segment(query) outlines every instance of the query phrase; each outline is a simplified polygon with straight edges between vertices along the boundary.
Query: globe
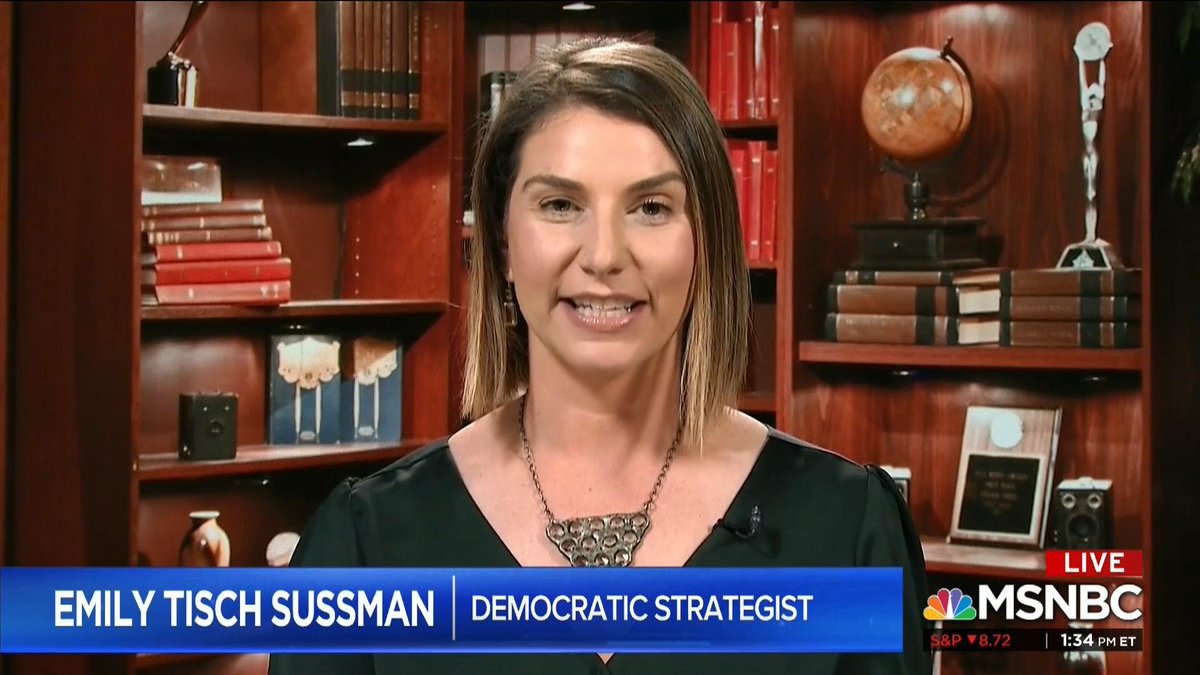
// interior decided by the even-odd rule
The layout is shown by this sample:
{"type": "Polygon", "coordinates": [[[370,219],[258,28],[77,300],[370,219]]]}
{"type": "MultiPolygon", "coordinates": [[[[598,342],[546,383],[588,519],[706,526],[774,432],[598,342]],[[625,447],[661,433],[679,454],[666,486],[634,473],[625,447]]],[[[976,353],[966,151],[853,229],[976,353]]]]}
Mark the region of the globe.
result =
{"type": "Polygon", "coordinates": [[[875,68],[864,89],[861,108],[864,123],[871,140],[893,160],[911,168],[918,168],[935,163],[952,153],[962,141],[970,126],[973,105],[969,79],[965,71],[957,61],[938,50],[925,47],[912,47],[897,52],[887,57],[875,68]]]}

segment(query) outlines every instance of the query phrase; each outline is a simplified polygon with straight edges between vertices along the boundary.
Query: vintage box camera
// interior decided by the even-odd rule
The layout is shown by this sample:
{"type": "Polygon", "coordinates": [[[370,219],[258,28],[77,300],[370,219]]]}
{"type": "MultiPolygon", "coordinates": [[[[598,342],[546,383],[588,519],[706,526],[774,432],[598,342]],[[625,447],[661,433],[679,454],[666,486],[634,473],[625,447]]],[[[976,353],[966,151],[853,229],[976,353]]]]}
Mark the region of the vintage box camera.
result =
{"type": "Polygon", "coordinates": [[[186,393],[179,396],[179,436],[178,453],[180,459],[198,461],[234,459],[236,452],[238,399],[234,393],[186,393]]]}
{"type": "Polygon", "coordinates": [[[1053,509],[1054,542],[1058,549],[1111,549],[1113,524],[1111,480],[1095,480],[1089,477],[1061,481],[1055,491],[1053,509]]]}
{"type": "Polygon", "coordinates": [[[909,502],[909,493],[912,476],[911,468],[905,467],[896,467],[885,465],[880,468],[885,470],[892,478],[896,484],[905,502],[909,502]]]}

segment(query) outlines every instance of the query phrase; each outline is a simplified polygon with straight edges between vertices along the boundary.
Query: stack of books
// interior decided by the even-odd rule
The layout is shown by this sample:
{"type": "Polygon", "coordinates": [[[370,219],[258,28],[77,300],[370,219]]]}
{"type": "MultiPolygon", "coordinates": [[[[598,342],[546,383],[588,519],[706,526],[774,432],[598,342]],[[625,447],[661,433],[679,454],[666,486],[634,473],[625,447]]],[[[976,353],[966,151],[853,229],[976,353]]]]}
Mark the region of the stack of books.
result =
{"type": "Polygon", "coordinates": [[[827,340],[839,342],[917,345],[973,345],[999,342],[1000,329],[999,312],[1001,293],[999,287],[1001,270],[993,267],[961,270],[915,270],[911,271],[849,270],[836,272],[827,290],[827,309],[824,333],[827,340]]]}
{"type": "Polygon", "coordinates": [[[727,144],[734,175],[743,239],[747,260],[750,264],[774,262],[776,258],[778,151],[765,141],[750,141],[729,139],[727,144]]]}
{"type": "Polygon", "coordinates": [[[141,279],[142,305],[214,304],[278,305],[289,301],[291,296],[291,260],[283,256],[280,242],[274,240],[260,199],[240,199],[206,203],[144,205],[141,225],[142,241],[141,279]]]}
{"type": "Polygon", "coordinates": [[[1005,346],[1030,347],[1128,348],[1140,346],[1141,302],[1141,271],[1138,267],[1113,270],[1028,269],[1007,270],[1001,275],[1000,344],[1005,346]]]}
{"type": "Polygon", "coordinates": [[[720,1],[708,3],[709,27],[706,92],[710,107],[717,119],[723,122],[778,119],[780,106],[780,90],[778,76],[780,25],[780,10],[777,2],[760,1],[749,3],[720,1]]]}

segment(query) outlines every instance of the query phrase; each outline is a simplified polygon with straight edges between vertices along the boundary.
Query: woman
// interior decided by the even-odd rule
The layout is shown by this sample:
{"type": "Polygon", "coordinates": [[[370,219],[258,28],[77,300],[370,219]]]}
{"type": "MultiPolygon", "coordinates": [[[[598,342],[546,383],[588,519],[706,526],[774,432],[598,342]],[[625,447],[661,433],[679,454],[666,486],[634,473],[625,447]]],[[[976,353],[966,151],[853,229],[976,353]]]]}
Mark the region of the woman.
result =
{"type": "Polygon", "coordinates": [[[920,547],[902,500],[887,475],[799,442],[733,410],[747,362],[750,297],[733,176],[720,129],[696,83],[677,60],[656,48],[608,39],[588,39],[549,50],[523,72],[480,143],[472,195],[477,231],[471,270],[470,326],[463,404],[471,425],[367,478],[340,485],[308,526],[292,564],[306,566],[506,567],[583,565],[692,566],[896,566],[905,568],[905,648],[903,655],[644,655],[640,654],[276,656],[272,673],[679,673],[916,673],[930,670],[920,645],[924,568],[920,547]],[[587,543],[589,523],[598,519],[609,528],[587,543]]]}

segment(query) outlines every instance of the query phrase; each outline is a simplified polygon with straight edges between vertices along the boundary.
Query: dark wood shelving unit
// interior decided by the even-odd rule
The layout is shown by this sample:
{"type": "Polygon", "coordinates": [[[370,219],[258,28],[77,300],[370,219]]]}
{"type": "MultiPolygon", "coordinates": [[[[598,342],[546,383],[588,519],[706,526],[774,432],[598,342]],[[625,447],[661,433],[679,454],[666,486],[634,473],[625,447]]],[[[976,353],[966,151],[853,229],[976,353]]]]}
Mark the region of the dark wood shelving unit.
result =
{"type": "Polygon", "coordinates": [[[139,654],[134,657],[135,664],[135,668],[139,670],[162,668],[168,666],[179,665],[211,658],[213,654],[139,654]]]}
{"type": "Polygon", "coordinates": [[[290,113],[250,111],[218,108],[191,108],[163,105],[143,104],[143,124],[148,129],[186,132],[245,131],[260,133],[272,133],[347,136],[433,136],[447,132],[447,124],[434,121],[410,121],[369,119],[290,113]]]}
{"type": "Polygon", "coordinates": [[[942,538],[922,537],[922,547],[924,551],[927,573],[931,575],[981,577],[1010,580],[1045,581],[1045,551],[1025,550],[949,543],[942,538]]]}
{"type": "Polygon", "coordinates": [[[778,262],[773,260],[769,261],[758,260],[760,261],[751,261],[748,266],[753,271],[776,271],[778,267],[778,262]]]}
{"type": "Polygon", "coordinates": [[[235,459],[204,462],[180,460],[177,455],[169,453],[144,455],[138,461],[137,476],[140,483],[198,480],[208,478],[251,474],[267,471],[273,472],[301,470],[397,459],[425,445],[420,441],[407,441],[400,444],[355,444],[280,446],[260,445],[239,447],[235,459]]]}
{"type": "Polygon", "coordinates": [[[1141,349],[1078,349],[1001,347],[993,345],[965,346],[927,346],[843,343],[820,341],[801,341],[798,347],[797,358],[803,364],[847,364],[944,368],[1116,372],[1140,372],[1142,357],[1141,349]]]}
{"type": "Polygon", "coordinates": [[[348,300],[340,300],[291,302],[279,306],[267,307],[224,305],[182,305],[142,306],[142,321],[147,322],[176,322],[222,320],[272,321],[277,320],[302,320],[332,318],[379,318],[410,315],[435,315],[446,311],[449,303],[432,300],[348,300]]]}
{"type": "Polygon", "coordinates": [[[773,393],[767,392],[748,392],[742,394],[739,398],[739,409],[746,412],[757,413],[775,413],[775,397],[773,393]]]}
{"type": "Polygon", "coordinates": [[[744,120],[728,120],[720,121],[721,128],[729,132],[769,132],[773,133],[777,131],[779,126],[778,120],[772,119],[746,119],[744,120]]]}

